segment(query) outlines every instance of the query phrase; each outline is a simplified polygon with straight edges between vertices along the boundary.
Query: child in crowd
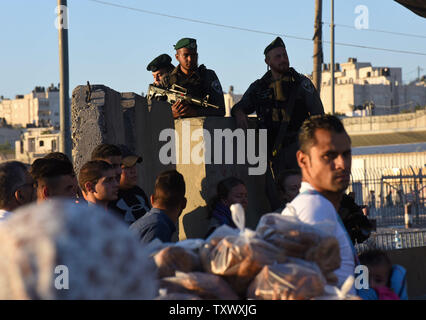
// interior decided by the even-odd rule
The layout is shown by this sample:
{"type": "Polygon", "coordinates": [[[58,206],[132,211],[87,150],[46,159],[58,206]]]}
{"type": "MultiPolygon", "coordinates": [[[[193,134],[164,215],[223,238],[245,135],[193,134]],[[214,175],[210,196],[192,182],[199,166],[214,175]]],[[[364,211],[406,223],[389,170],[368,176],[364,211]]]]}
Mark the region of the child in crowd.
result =
{"type": "Polygon", "coordinates": [[[385,251],[374,249],[361,253],[359,256],[360,263],[368,267],[369,275],[369,289],[362,289],[357,291],[360,297],[366,300],[408,300],[406,285],[406,269],[399,265],[394,265],[393,266],[385,251]]]}

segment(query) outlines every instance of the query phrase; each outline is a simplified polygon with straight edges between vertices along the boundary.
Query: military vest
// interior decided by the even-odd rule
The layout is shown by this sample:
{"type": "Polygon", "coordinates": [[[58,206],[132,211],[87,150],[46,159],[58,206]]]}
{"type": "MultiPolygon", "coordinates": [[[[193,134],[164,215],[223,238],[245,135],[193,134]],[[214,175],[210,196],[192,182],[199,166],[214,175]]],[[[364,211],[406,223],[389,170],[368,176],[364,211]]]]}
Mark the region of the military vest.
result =
{"type": "Polygon", "coordinates": [[[174,69],[170,75],[169,80],[170,85],[176,84],[187,89],[187,93],[192,96],[200,98],[204,98],[206,94],[205,81],[205,75],[207,70],[204,65],[200,65],[195,72],[192,73],[189,77],[181,72],[178,66],[174,69]]]}
{"type": "Polygon", "coordinates": [[[289,111],[289,103],[290,95],[300,95],[299,89],[302,78],[292,67],[287,74],[277,81],[272,81],[270,71],[258,81],[252,97],[255,105],[260,127],[268,129],[268,144],[273,144],[275,138],[278,133],[282,121],[289,121],[286,135],[288,143],[294,142],[297,138],[297,134],[303,122],[309,115],[308,110],[304,103],[299,96],[296,96],[295,103],[290,118],[289,111]]]}

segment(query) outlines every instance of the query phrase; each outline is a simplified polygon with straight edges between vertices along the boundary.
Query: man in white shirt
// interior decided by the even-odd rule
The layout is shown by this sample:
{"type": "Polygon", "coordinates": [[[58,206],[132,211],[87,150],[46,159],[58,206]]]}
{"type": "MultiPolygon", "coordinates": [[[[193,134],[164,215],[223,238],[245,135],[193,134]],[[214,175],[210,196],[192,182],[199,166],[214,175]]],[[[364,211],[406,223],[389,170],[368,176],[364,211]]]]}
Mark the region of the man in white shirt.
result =
{"type": "Polygon", "coordinates": [[[11,212],[20,207],[33,201],[35,193],[34,190],[34,182],[26,167],[23,163],[16,161],[9,161],[0,164],[0,221],[4,219],[11,214],[11,212]]]}
{"type": "MultiPolygon", "coordinates": [[[[338,281],[338,286],[341,287],[345,280],[354,273],[356,255],[354,251],[348,235],[337,213],[343,194],[350,182],[351,162],[351,141],[341,122],[337,117],[329,115],[313,116],[304,122],[301,128],[299,136],[300,147],[296,157],[302,172],[302,183],[299,194],[290,204],[294,209],[296,216],[303,222],[314,225],[328,221],[333,232],[340,245],[341,267],[335,271],[338,281]]],[[[281,214],[294,214],[287,207],[281,214]]],[[[350,293],[355,294],[355,290],[352,286],[350,293]]]]}

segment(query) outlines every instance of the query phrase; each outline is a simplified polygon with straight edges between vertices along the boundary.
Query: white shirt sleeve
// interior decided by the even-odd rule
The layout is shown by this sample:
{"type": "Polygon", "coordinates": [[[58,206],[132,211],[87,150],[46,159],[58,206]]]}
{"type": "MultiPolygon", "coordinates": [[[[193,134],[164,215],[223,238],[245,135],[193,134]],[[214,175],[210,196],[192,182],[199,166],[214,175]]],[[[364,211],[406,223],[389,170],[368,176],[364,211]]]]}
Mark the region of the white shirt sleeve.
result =
{"type": "MultiPolygon", "coordinates": [[[[355,264],[352,249],[345,231],[337,220],[337,213],[332,203],[323,197],[324,196],[313,194],[300,194],[288,205],[294,209],[286,207],[281,214],[286,215],[295,215],[298,219],[307,224],[318,227],[322,226],[327,228],[327,233],[334,236],[338,240],[340,248],[341,262],[340,268],[334,271],[334,272],[338,278],[338,286],[340,288],[349,275],[354,275],[355,264]]],[[[352,286],[351,294],[356,294],[354,289],[352,286]]]]}

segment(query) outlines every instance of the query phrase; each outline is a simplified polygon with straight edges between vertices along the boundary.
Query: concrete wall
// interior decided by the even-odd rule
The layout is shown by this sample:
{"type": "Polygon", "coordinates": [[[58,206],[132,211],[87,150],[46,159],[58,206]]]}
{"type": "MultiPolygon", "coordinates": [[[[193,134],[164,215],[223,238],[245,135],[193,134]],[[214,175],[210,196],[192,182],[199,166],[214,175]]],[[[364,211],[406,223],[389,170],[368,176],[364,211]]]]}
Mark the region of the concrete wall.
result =
{"type": "Polygon", "coordinates": [[[22,132],[22,130],[21,129],[7,128],[2,128],[1,126],[0,131],[0,144],[6,144],[8,141],[13,148],[15,147],[15,141],[18,141],[22,132]]]}
{"type": "Polygon", "coordinates": [[[391,133],[397,131],[424,131],[426,128],[426,110],[420,110],[414,113],[410,113],[394,115],[375,116],[363,117],[357,117],[345,118],[342,120],[346,130],[352,135],[359,134],[384,133],[391,133]]]}
{"type": "MultiPolygon", "coordinates": [[[[139,184],[149,196],[152,193],[156,177],[160,172],[170,169],[176,169],[184,176],[186,183],[188,204],[179,221],[179,239],[203,237],[208,228],[207,203],[215,195],[217,182],[226,177],[236,176],[246,182],[249,195],[249,209],[247,213],[247,226],[252,228],[256,226],[261,215],[270,211],[265,194],[264,175],[248,175],[249,166],[246,158],[245,164],[237,164],[236,156],[246,143],[234,139],[230,147],[233,151],[234,159],[230,164],[225,164],[225,144],[222,145],[222,157],[218,164],[209,163],[208,159],[214,159],[216,150],[212,147],[210,154],[204,147],[215,144],[215,130],[235,129],[234,119],[222,117],[204,117],[173,120],[169,103],[154,101],[149,105],[145,98],[133,93],[120,93],[101,85],[92,85],[89,99],[87,86],[79,86],[74,89],[72,97],[72,118],[73,160],[77,172],[85,162],[89,160],[92,151],[99,143],[124,143],[144,158],[139,168],[139,184]],[[177,156],[169,163],[159,158],[161,151],[163,155],[172,154],[172,150],[177,156]],[[202,159],[201,163],[194,163],[191,153],[197,158],[202,159]],[[170,143],[172,137],[180,143],[170,143]]],[[[250,119],[250,129],[255,127],[255,121],[250,119]]],[[[256,150],[260,149],[257,143],[256,150]]]]}
{"type": "Polygon", "coordinates": [[[426,247],[419,247],[417,248],[413,248],[396,250],[392,250],[387,252],[392,263],[402,265],[407,271],[407,288],[409,299],[414,299],[422,297],[425,298],[426,294],[426,247]]]}
{"type": "MultiPolygon", "coordinates": [[[[335,111],[341,113],[349,113],[353,111],[350,106],[355,104],[354,101],[354,84],[335,84],[335,111]]],[[[332,113],[331,96],[331,86],[322,86],[320,94],[322,103],[323,103],[325,113],[332,113]]]]}

